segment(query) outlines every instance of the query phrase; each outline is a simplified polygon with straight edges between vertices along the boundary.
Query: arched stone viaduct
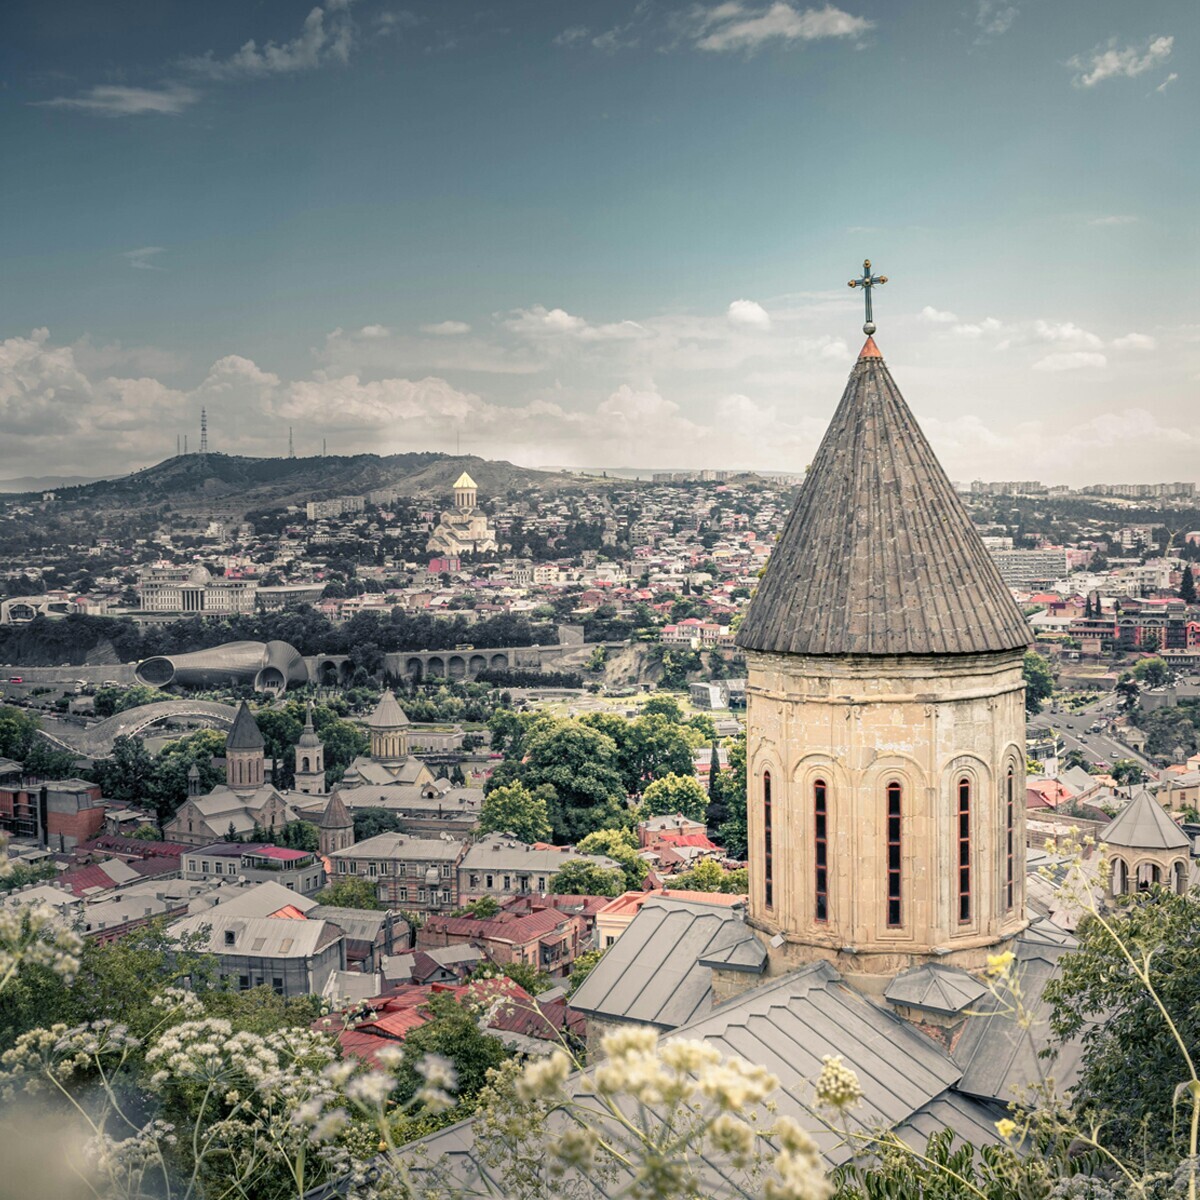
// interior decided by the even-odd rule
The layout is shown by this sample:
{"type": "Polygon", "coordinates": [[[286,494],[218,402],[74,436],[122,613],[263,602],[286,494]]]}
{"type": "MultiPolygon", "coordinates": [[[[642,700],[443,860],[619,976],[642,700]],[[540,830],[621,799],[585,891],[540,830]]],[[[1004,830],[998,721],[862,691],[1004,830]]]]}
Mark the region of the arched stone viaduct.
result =
{"type": "MultiPolygon", "coordinates": [[[[551,671],[576,669],[587,659],[595,645],[606,643],[578,643],[580,644],[418,651],[389,653],[384,656],[384,670],[394,676],[408,678],[446,678],[454,680],[469,680],[488,670],[506,670],[551,671]]],[[[351,657],[346,655],[316,655],[305,658],[311,682],[330,686],[347,682],[353,672],[351,657]]],[[[623,643],[607,643],[612,647],[623,643]]]]}

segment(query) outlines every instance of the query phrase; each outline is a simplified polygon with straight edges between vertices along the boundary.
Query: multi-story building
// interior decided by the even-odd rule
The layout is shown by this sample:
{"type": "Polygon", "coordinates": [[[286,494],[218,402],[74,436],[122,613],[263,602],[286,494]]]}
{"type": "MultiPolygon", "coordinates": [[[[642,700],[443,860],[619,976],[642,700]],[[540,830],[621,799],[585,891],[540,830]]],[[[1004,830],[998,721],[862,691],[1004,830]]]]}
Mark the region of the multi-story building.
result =
{"type": "Polygon", "coordinates": [[[15,837],[33,839],[52,851],[61,852],[73,849],[80,843],[95,837],[103,830],[105,813],[99,785],[77,779],[43,781],[22,777],[18,772],[8,771],[0,781],[0,829],[15,837]]]}
{"type": "Polygon", "coordinates": [[[482,838],[467,848],[457,868],[459,904],[463,904],[487,896],[500,900],[522,895],[541,895],[550,891],[555,877],[567,861],[580,860],[608,869],[618,868],[618,863],[604,856],[579,854],[567,848],[532,846],[505,834],[493,833],[482,838]]]}
{"type": "Polygon", "coordinates": [[[142,609],[149,612],[230,614],[254,612],[259,582],[255,579],[214,577],[203,565],[143,568],[138,585],[142,609]]]}
{"type": "Polygon", "coordinates": [[[1067,570],[1066,550],[1060,547],[1040,550],[994,550],[989,553],[999,570],[1001,578],[1009,588],[1026,588],[1036,583],[1049,583],[1064,577],[1067,570]]]}
{"type": "Polygon", "coordinates": [[[303,896],[313,895],[325,885],[325,872],[321,860],[316,853],[262,844],[220,842],[185,851],[181,858],[181,876],[187,880],[236,877],[259,882],[275,882],[303,896]]]}
{"type": "Polygon", "coordinates": [[[384,907],[415,911],[447,911],[458,906],[457,869],[468,844],[447,834],[437,838],[423,838],[395,833],[384,833],[355,844],[329,856],[335,871],[335,880],[354,878],[366,879],[375,886],[377,898],[384,907]]]}

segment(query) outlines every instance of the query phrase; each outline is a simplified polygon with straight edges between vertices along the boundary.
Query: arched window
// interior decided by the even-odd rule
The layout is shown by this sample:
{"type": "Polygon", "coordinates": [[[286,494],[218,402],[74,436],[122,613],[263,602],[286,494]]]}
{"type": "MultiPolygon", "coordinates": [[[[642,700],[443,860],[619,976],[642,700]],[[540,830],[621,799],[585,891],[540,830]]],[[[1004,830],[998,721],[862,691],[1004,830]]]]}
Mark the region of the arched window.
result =
{"type": "Polygon", "coordinates": [[[1114,858],[1112,864],[1112,880],[1111,885],[1114,896],[1119,896],[1126,893],[1128,886],[1128,872],[1125,862],[1119,858],[1114,858]]]}
{"type": "Polygon", "coordinates": [[[1014,767],[1010,765],[1007,772],[1006,785],[1005,821],[1006,825],[1006,908],[1012,910],[1014,902],[1014,870],[1015,774],[1014,767]]]}
{"type": "Polygon", "coordinates": [[[887,785],[887,923],[889,927],[899,927],[902,923],[902,895],[901,834],[902,790],[900,782],[892,782],[887,785]]]}
{"type": "Polygon", "coordinates": [[[970,922],[971,916],[971,785],[968,778],[964,777],[959,780],[957,789],[958,801],[957,815],[958,819],[958,902],[960,923],[970,922]]]}
{"type": "Polygon", "coordinates": [[[310,760],[306,755],[302,760],[302,773],[310,773],[310,760]]]}
{"type": "Polygon", "coordinates": [[[828,918],[828,831],[827,788],[824,780],[817,780],[814,784],[814,852],[815,920],[819,922],[826,922],[828,918]]]}
{"type": "Polygon", "coordinates": [[[1179,895],[1186,895],[1188,890],[1187,885],[1188,867],[1186,862],[1182,860],[1177,860],[1173,866],[1174,884],[1174,891],[1179,895]]]}
{"type": "Polygon", "coordinates": [[[763,779],[763,838],[764,860],[764,901],[767,908],[773,907],[773,827],[772,804],[772,784],[770,772],[764,772],[763,779]]]}

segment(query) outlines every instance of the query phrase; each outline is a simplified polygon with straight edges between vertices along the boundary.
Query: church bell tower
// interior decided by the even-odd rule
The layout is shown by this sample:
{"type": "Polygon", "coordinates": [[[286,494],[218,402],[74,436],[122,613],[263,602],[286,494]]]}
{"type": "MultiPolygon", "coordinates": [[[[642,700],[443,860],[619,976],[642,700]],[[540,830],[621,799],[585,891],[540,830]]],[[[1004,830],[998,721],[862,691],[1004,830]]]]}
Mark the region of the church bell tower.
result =
{"type": "Polygon", "coordinates": [[[736,638],[748,663],[747,757],[750,919],[770,944],[774,972],[823,957],[850,978],[886,975],[930,959],[974,969],[1025,926],[1025,785],[1023,656],[1032,636],[963,506],[893,380],[873,338],[869,290],[880,282],[867,263],[860,285],[868,296],[868,336],[736,638]]]}

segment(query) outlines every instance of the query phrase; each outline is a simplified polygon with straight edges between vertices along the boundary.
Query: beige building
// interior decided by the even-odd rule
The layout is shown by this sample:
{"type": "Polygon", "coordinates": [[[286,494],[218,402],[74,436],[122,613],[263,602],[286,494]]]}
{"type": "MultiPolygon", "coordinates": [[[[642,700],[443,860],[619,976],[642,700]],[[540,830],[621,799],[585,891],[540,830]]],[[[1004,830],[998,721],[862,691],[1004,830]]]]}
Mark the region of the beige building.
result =
{"type": "Polygon", "coordinates": [[[972,968],[1025,927],[1024,651],[1031,638],[1027,625],[869,337],[737,636],[748,662],[750,922],[770,944],[773,972],[826,958],[848,977],[881,976],[930,959],[972,968]]]}
{"type": "Polygon", "coordinates": [[[432,553],[460,556],[464,554],[493,552],[499,549],[495,531],[484,511],[478,507],[477,484],[465,470],[453,486],[453,508],[443,512],[427,543],[427,550],[432,553]]]}

